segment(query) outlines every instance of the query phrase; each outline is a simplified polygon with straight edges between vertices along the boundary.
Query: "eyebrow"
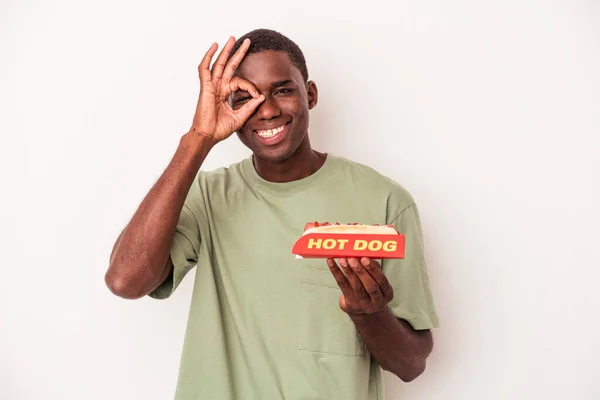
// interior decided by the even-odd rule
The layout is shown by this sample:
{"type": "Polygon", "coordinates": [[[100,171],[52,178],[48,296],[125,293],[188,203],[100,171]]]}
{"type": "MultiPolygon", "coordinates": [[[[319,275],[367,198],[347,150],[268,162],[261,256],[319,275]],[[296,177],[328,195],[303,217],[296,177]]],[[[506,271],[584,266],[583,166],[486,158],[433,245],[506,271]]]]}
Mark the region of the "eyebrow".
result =
{"type": "MultiPolygon", "coordinates": [[[[270,84],[271,88],[273,88],[287,85],[293,82],[291,81],[293,80],[287,79],[285,80],[277,81],[270,84]]],[[[235,92],[247,92],[243,89],[239,89],[235,92]]]]}
{"type": "Polygon", "coordinates": [[[292,83],[292,81],[288,79],[286,80],[278,81],[274,82],[271,84],[271,88],[274,88],[287,85],[288,84],[292,83]]]}

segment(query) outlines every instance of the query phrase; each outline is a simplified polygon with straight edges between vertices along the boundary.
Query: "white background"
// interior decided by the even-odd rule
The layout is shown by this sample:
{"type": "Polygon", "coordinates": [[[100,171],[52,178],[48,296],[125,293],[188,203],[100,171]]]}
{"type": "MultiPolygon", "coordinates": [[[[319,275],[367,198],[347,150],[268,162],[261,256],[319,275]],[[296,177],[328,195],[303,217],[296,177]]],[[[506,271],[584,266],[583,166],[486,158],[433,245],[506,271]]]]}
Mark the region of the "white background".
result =
{"type": "MultiPolygon", "coordinates": [[[[423,376],[409,384],[390,378],[387,385],[388,398],[417,400],[544,399],[600,399],[600,329],[598,283],[600,279],[600,2],[592,0],[428,1],[365,2],[283,1],[35,1],[3,0],[0,4],[0,127],[2,259],[0,302],[0,398],[7,400],[36,399],[137,399],[172,399],[191,292],[192,274],[188,276],[172,299],[127,301],[111,295],[102,282],[113,241],[172,156],[181,135],[189,128],[198,95],[197,65],[210,44],[261,26],[280,30],[298,43],[307,55],[309,73],[320,89],[320,102],[312,114],[311,135],[315,147],[368,164],[405,185],[417,200],[422,214],[431,278],[442,326],[435,334],[435,349],[423,376]]],[[[210,170],[236,161],[249,154],[234,136],[213,150],[204,167],[210,170]]]]}

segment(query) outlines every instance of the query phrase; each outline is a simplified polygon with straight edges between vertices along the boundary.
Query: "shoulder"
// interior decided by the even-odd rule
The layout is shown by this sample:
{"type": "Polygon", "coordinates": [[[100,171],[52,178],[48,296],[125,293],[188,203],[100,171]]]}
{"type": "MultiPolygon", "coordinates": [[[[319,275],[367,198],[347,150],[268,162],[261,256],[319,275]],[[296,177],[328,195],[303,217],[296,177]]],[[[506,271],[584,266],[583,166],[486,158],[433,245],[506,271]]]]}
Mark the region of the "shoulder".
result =
{"type": "Polygon", "coordinates": [[[346,175],[357,183],[361,190],[365,190],[371,193],[375,196],[385,197],[390,202],[398,208],[407,207],[414,205],[415,201],[411,193],[405,186],[395,179],[379,171],[368,165],[340,156],[335,156],[340,168],[340,172],[346,175]]]}
{"type": "Polygon", "coordinates": [[[244,180],[241,170],[241,161],[228,165],[210,169],[205,166],[198,171],[194,180],[186,196],[185,205],[199,220],[209,214],[213,214],[216,212],[227,212],[228,209],[235,206],[235,202],[240,200],[239,193],[243,191],[247,184],[243,182],[244,180]]]}
{"type": "Polygon", "coordinates": [[[402,183],[388,175],[379,171],[368,165],[344,157],[336,156],[335,159],[338,164],[338,173],[342,174],[343,179],[350,181],[353,186],[352,190],[364,199],[368,199],[368,204],[373,207],[381,207],[385,210],[386,222],[391,223],[397,219],[403,212],[409,209],[416,209],[415,199],[411,193],[402,183]]]}
{"type": "Polygon", "coordinates": [[[234,181],[238,181],[243,179],[242,165],[245,160],[242,160],[237,162],[224,166],[209,170],[205,170],[201,169],[197,174],[196,179],[196,183],[204,190],[210,190],[216,187],[230,184],[234,181]]]}

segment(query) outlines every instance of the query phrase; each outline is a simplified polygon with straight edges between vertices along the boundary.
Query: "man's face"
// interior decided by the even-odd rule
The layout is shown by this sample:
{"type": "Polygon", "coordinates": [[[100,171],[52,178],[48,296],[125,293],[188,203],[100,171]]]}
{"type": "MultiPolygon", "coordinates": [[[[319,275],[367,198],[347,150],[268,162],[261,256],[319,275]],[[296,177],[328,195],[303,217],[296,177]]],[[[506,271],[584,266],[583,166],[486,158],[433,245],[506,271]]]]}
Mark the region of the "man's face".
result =
{"type": "MultiPolygon", "coordinates": [[[[256,157],[269,161],[280,162],[293,155],[301,144],[308,139],[309,112],[317,103],[317,89],[313,82],[305,83],[298,68],[293,65],[286,53],[273,51],[264,51],[257,53],[250,54],[245,57],[236,71],[235,75],[247,80],[252,83],[265,98],[237,134],[241,141],[253,152],[256,157]]],[[[234,110],[244,105],[252,97],[246,91],[238,91],[231,96],[231,105],[234,110]]]]}

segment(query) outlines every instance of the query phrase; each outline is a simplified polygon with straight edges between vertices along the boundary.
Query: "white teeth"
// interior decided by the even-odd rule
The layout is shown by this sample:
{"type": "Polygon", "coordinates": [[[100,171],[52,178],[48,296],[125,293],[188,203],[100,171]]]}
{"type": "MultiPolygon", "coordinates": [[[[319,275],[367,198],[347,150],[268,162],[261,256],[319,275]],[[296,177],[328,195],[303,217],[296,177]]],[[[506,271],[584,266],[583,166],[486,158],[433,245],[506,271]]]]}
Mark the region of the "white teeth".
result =
{"type": "Polygon", "coordinates": [[[285,125],[271,130],[265,130],[257,131],[257,134],[261,137],[265,138],[269,138],[274,136],[281,132],[285,127],[285,125]]]}

